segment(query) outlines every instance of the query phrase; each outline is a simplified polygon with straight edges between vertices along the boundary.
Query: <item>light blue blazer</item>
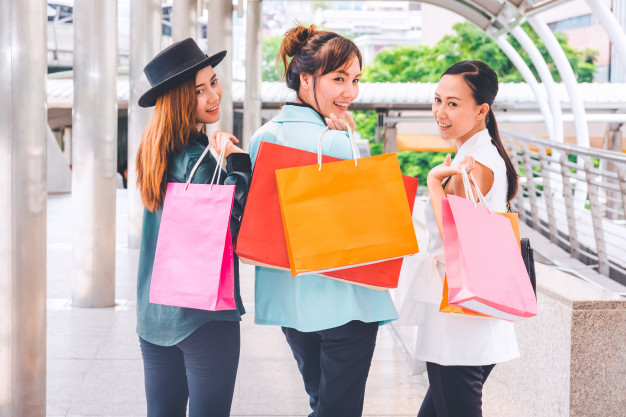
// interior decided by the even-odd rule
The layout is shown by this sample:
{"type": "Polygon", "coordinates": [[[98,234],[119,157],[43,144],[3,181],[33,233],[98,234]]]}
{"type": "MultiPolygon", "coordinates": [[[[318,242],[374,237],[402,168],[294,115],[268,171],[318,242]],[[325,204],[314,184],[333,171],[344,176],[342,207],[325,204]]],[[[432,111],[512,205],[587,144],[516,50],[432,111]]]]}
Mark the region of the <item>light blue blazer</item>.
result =
{"type": "MultiPolygon", "coordinates": [[[[255,276],[255,322],[259,324],[284,326],[306,332],[318,331],[340,326],[354,320],[385,323],[397,319],[398,315],[390,295],[388,291],[378,291],[315,275],[301,275],[293,278],[289,271],[279,270],[261,267],[256,267],[255,276]]],[[[278,144],[317,153],[317,140],[325,125],[320,115],[311,108],[302,105],[286,104],[278,115],[255,132],[249,146],[249,152],[254,166],[261,141],[278,144]]],[[[332,130],[326,133],[323,140],[322,154],[342,159],[352,158],[352,151],[346,132],[332,130]]]]}

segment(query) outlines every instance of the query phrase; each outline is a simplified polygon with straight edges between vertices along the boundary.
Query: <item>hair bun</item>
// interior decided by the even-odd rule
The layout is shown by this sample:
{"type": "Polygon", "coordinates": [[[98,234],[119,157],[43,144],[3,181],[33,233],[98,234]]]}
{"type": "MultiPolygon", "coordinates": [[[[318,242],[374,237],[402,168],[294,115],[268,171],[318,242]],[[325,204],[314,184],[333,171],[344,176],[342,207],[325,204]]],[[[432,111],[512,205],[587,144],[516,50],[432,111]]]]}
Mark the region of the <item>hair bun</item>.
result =
{"type": "Polygon", "coordinates": [[[288,30],[285,34],[280,47],[280,54],[289,57],[293,57],[298,54],[305,45],[310,37],[317,32],[316,26],[312,25],[308,28],[301,24],[298,25],[288,30]]]}

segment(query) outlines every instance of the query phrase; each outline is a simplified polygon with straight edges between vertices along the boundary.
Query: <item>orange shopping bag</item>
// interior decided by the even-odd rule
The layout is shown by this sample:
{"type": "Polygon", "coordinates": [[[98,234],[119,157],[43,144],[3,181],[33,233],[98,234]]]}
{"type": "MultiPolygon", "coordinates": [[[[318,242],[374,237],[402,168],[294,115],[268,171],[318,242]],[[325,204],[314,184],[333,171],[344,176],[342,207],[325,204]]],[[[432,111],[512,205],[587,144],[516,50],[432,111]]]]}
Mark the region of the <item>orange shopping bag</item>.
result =
{"type": "Polygon", "coordinates": [[[305,273],[319,273],[399,258],[417,253],[418,247],[408,202],[396,153],[358,159],[321,164],[321,142],[324,132],[319,137],[318,152],[318,165],[314,165],[276,170],[276,178],[280,205],[291,271],[293,276],[305,273]]]}
{"type": "MultiPolygon", "coordinates": [[[[317,161],[317,153],[302,150],[262,141],[257,156],[250,189],[237,241],[236,252],[242,262],[277,269],[290,269],[289,260],[285,240],[275,174],[276,169],[310,165],[317,161]]],[[[322,274],[327,277],[378,290],[384,290],[397,287],[403,259],[392,260],[346,269],[331,271],[322,274]]],[[[413,210],[419,179],[402,175],[410,210],[413,210]]],[[[342,159],[323,156],[323,162],[334,162],[342,159]]]]}

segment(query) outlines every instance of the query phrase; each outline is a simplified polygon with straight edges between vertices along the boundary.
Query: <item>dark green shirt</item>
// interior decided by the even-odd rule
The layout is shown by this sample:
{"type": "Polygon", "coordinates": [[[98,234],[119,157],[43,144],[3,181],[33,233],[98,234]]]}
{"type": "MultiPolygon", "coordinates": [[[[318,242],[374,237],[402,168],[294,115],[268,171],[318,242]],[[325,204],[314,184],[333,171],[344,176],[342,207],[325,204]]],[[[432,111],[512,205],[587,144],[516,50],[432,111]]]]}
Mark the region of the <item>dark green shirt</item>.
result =
{"type": "MultiPolygon", "coordinates": [[[[240,294],[238,257],[234,255],[235,298],[237,310],[210,311],[161,305],[149,303],[148,298],[155,253],[159,230],[162,210],[152,212],[144,209],[142,235],[139,261],[137,291],[137,333],[143,339],[151,343],[163,346],[172,346],[183,340],[201,326],[211,320],[239,321],[245,312],[240,294]]],[[[237,237],[251,179],[251,162],[248,154],[234,153],[227,157],[227,174],[222,173],[219,184],[228,184],[236,186],[231,218],[231,232],[233,240],[233,248],[237,237]]],[[[208,144],[208,137],[201,133],[187,148],[168,156],[167,175],[168,182],[186,182],[192,169],[208,144]]],[[[210,183],[217,162],[209,152],[199,166],[191,182],[196,183],[210,183]]]]}

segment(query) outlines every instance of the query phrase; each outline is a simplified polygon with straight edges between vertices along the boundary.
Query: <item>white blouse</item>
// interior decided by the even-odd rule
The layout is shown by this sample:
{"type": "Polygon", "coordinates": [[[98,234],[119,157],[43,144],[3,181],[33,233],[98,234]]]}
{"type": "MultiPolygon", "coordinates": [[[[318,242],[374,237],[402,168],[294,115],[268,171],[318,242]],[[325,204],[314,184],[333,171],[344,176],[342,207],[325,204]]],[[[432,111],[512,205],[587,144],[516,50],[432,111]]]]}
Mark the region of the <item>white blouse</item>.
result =
{"type": "MultiPolygon", "coordinates": [[[[500,319],[439,312],[439,308],[442,298],[445,261],[443,242],[438,229],[430,201],[428,201],[425,211],[425,219],[429,240],[426,252],[418,254],[420,258],[400,314],[400,321],[406,324],[419,324],[415,355],[417,360],[446,365],[480,366],[503,362],[519,357],[519,353],[513,323],[500,319]]],[[[485,197],[490,209],[499,212],[505,212],[507,188],[506,167],[504,161],[491,141],[488,131],[485,129],[475,134],[461,146],[451,164],[459,164],[466,155],[472,155],[475,160],[491,169],[494,174],[494,184],[485,197]]]]}

